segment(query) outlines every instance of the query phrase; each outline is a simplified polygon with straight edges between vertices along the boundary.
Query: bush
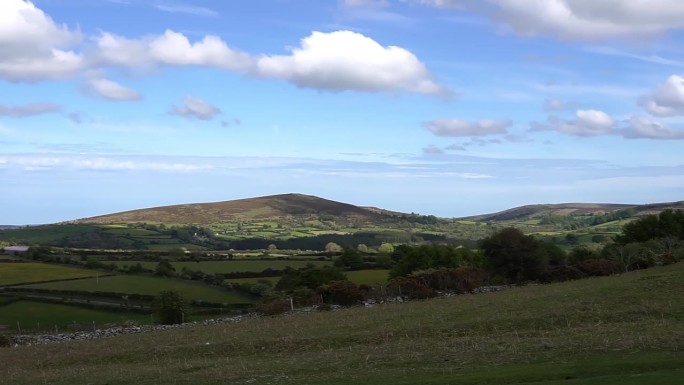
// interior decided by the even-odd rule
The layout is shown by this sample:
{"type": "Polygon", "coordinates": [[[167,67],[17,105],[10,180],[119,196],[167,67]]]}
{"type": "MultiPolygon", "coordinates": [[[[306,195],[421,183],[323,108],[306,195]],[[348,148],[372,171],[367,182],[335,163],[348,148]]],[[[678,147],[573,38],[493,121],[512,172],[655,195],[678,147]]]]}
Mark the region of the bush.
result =
{"type": "Polygon", "coordinates": [[[577,268],[572,266],[550,266],[545,269],[540,276],[539,281],[546,283],[557,282],[561,282],[578,279],[585,278],[587,275],[583,272],[577,268]]]}
{"type": "Polygon", "coordinates": [[[436,296],[436,292],[417,277],[397,277],[390,281],[387,287],[389,293],[393,293],[393,295],[404,296],[410,299],[422,299],[431,298],[436,296]]]}
{"type": "Polygon", "coordinates": [[[168,325],[169,324],[178,324],[185,321],[185,316],[187,313],[187,303],[181,296],[179,292],[171,290],[169,291],[162,291],[153,301],[152,306],[157,323],[168,325]]]}
{"type": "Polygon", "coordinates": [[[327,303],[338,304],[344,306],[349,306],[358,303],[364,299],[363,293],[355,283],[347,280],[332,281],[330,284],[319,288],[318,293],[323,297],[323,301],[327,303]]]}
{"type": "Polygon", "coordinates": [[[3,334],[0,334],[0,347],[8,347],[12,345],[12,343],[11,339],[7,336],[3,334]]]}
{"type": "Polygon", "coordinates": [[[621,273],[622,269],[620,265],[616,262],[603,259],[592,259],[590,260],[582,261],[576,265],[577,269],[589,276],[607,276],[621,273]]]}
{"type": "Polygon", "coordinates": [[[255,307],[255,311],[259,314],[269,316],[271,316],[285,313],[291,310],[291,305],[289,300],[280,299],[271,302],[258,304],[255,307]]]}
{"type": "Polygon", "coordinates": [[[481,270],[468,267],[462,267],[458,268],[443,268],[435,270],[419,271],[411,275],[418,279],[431,289],[442,291],[452,291],[461,294],[471,292],[478,287],[482,286],[486,281],[487,273],[481,270]]]}

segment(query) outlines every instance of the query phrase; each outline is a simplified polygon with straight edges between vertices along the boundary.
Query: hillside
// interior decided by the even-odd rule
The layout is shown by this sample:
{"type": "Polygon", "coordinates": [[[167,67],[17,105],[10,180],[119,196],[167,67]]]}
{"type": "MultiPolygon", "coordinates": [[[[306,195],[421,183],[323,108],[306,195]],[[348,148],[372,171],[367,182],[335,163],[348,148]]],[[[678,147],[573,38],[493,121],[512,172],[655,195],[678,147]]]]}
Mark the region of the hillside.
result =
{"type": "Polygon", "coordinates": [[[545,204],[527,205],[509,209],[499,212],[468,217],[468,219],[480,221],[509,221],[513,220],[520,221],[530,220],[556,216],[598,216],[626,210],[630,210],[629,216],[636,215],[646,215],[655,214],[667,209],[680,209],[684,210],[684,202],[670,202],[666,203],[661,203],[640,205],[632,204],[579,203],[545,204]]]}
{"type": "Polygon", "coordinates": [[[244,220],[270,219],[292,217],[315,217],[323,215],[333,216],[340,219],[371,222],[383,217],[379,211],[365,208],[312,196],[300,194],[284,194],[278,195],[219,202],[207,203],[185,204],[141,209],[81,219],[73,221],[77,223],[104,224],[115,223],[136,223],[197,224],[202,225],[244,220]]]}
{"type": "Polygon", "coordinates": [[[359,307],[339,311],[250,319],[242,322],[86,341],[0,350],[3,373],[0,384],[162,384],[389,384],[592,384],[679,385],[684,372],[684,328],[680,327],[684,319],[684,263],[616,276],[545,285],[529,286],[488,294],[467,295],[367,308],[359,307]]]}

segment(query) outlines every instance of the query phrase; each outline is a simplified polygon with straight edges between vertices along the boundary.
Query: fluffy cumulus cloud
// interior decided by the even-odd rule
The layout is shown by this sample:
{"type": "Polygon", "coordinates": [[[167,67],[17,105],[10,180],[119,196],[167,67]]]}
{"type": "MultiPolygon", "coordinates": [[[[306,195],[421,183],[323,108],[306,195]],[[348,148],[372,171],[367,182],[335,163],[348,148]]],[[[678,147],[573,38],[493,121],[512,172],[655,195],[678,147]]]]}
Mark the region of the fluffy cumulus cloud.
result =
{"type": "Polygon", "coordinates": [[[395,46],[383,46],[372,39],[361,34],[349,31],[338,31],[330,33],[315,32],[301,41],[301,46],[292,50],[290,55],[263,56],[258,60],[256,72],[259,76],[285,79],[299,87],[333,91],[343,91],[347,90],[377,92],[382,91],[405,91],[435,95],[442,94],[446,91],[434,82],[425,65],[411,52],[403,48],[395,46]]]}
{"type": "Polygon", "coordinates": [[[684,115],[684,77],[677,75],[672,75],[663,83],[657,86],[655,90],[648,99],[644,101],[644,108],[652,114],[658,116],[669,116],[684,115]]]}
{"type": "Polygon", "coordinates": [[[173,105],[169,113],[175,115],[190,119],[209,120],[213,119],[216,115],[220,114],[221,110],[213,105],[203,100],[190,96],[186,96],[181,105],[173,105]]]}
{"type": "Polygon", "coordinates": [[[51,103],[32,103],[34,104],[20,105],[6,105],[0,104],[0,116],[17,117],[26,117],[50,113],[61,112],[61,106],[51,103]]]}
{"type": "Polygon", "coordinates": [[[663,140],[680,139],[684,139],[684,130],[675,130],[666,126],[659,122],[644,118],[636,117],[632,117],[627,123],[627,127],[621,130],[620,129],[620,134],[627,138],[634,139],[639,139],[643,138],[648,139],[658,139],[663,140]]]}
{"type": "Polygon", "coordinates": [[[437,119],[423,123],[423,124],[431,133],[438,136],[452,137],[482,136],[500,134],[506,134],[508,129],[513,123],[509,120],[486,120],[470,121],[455,119],[437,119]]]}
{"type": "Polygon", "coordinates": [[[201,40],[193,43],[183,34],[167,29],[164,34],[144,37],[140,39],[130,39],[105,32],[94,39],[97,47],[96,55],[101,63],[125,67],[138,68],[149,68],[161,65],[182,66],[201,66],[240,71],[250,68],[252,64],[252,59],[250,55],[231,48],[222,40],[215,36],[208,35],[201,40]]]}
{"type": "Polygon", "coordinates": [[[84,66],[83,56],[68,49],[82,40],[79,32],[70,30],[65,26],[56,24],[52,19],[32,3],[21,0],[1,0],[0,5],[0,78],[11,81],[24,81],[33,82],[48,79],[55,79],[69,77],[84,66]]]}
{"type": "Polygon", "coordinates": [[[458,7],[485,14],[507,26],[518,34],[531,36],[536,35],[552,36],[563,39],[578,40],[599,40],[615,38],[646,37],[657,35],[672,30],[684,28],[684,2],[679,0],[510,0],[415,0],[415,2],[441,7],[458,7]]]}
{"type": "Polygon", "coordinates": [[[577,110],[575,119],[569,120],[554,118],[550,118],[548,123],[544,124],[535,122],[532,123],[531,131],[555,131],[568,135],[586,137],[592,136],[609,135],[614,133],[615,122],[613,118],[603,111],[595,110],[577,110]]]}
{"type": "Polygon", "coordinates": [[[142,99],[142,96],[135,90],[128,88],[108,79],[100,78],[90,78],[88,84],[88,90],[98,96],[109,100],[120,101],[133,101],[142,99]]]}
{"type": "MultiPolygon", "coordinates": [[[[231,47],[219,37],[209,35],[192,42],[184,33],[168,30],[161,34],[130,38],[103,31],[83,42],[81,34],[55,22],[32,3],[25,0],[1,0],[0,5],[0,79],[15,81],[38,81],[52,79],[80,77],[92,72],[102,74],[114,68],[143,72],[165,66],[196,66],[216,68],[249,76],[284,79],[299,87],[331,91],[402,91],[432,95],[447,94],[446,90],[434,82],[426,66],[410,51],[396,46],[384,46],[364,35],[349,31],[339,31],[328,33],[315,32],[302,40],[300,46],[287,55],[267,55],[246,53],[231,47]]],[[[97,95],[113,100],[132,100],[140,98],[136,92],[110,80],[90,79],[90,88],[97,95]]],[[[385,1],[349,0],[344,3],[351,6],[383,5],[385,1]]]]}

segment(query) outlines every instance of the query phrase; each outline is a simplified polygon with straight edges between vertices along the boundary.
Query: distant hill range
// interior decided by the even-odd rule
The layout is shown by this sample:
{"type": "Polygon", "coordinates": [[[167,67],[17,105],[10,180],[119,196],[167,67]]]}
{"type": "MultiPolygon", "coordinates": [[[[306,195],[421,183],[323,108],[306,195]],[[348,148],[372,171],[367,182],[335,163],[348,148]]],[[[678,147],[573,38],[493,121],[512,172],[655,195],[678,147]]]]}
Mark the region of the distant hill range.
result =
{"type": "Polygon", "coordinates": [[[393,213],[389,211],[368,207],[361,207],[308,195],[298,194],[283,194],[277,195],[218,202],[175,205],[142,209],[110,214],[71,221],[73,223],[93,223],[97,224],[118,223],[141,223],[194,224],[208,224],[244,220],[261,220],[292,217],[332,216],[338,219],[346,219],[351,221],[370,222],[380,221],[385,217],[401,213],[393,213]]]}
{"type": "Polygon", "coordinates": [[[583,203],[543,204],[521,206],[499,212],[468,217],[468,219],[479,221],[490,222],[510,221],[514,220],[518,221],[557,216],[574,216],[601,215],[614,213],[624,211],[630,214],[626,216],[636,216],[657,214],[666,209],[679,209],[684,210],[684,201],[674,202],[650,204],[639,205],[635,204],[617,204],[583,203]]]}
{"type": "MultiPolygon", "coordinates": [[[[303,194],[283,194],[219,202],[175,205],[134,210],[75,220],[70,223],[84,223],[99,224],[122,223],[207,224],[245,220],[262,220],[295,217],[300,218],[326,216],[331,216],[338,220],[345,220],[357,222],[382,222],[403,217],[417,215],[390,211],[371,207],[362,207],[303,194]]],[[[520,221],[555,216],[579,216],[608,214],[628,210],[629,216],[655,214],[666,209],[684,209],[684,201],[643,205],[625,204],[572,203],[528,205],[514,208],[495,213],[472,216],[464,219],[486,222],[520,221]]]]}

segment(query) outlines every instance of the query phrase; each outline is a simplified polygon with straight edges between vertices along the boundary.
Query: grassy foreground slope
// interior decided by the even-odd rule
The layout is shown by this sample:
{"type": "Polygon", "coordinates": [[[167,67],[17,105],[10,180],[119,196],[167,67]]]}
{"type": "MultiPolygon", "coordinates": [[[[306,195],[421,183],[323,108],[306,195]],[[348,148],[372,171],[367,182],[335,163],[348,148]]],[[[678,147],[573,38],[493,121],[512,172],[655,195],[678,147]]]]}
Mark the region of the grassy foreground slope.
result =
{"type": "Polygon", "coordinates": [[[469,295],[418,302],[293,316],[256,319],[240,323],[66,344],[0,349],[0,360],[4,368],[0,384],[71,384],[75,383],[108,384],[392,384],[680,384],[684,374],[684,263],[671,266],[655,268],[614,277],[598,278],[551,285],[524,287],[496,293],[469,295]]]}

